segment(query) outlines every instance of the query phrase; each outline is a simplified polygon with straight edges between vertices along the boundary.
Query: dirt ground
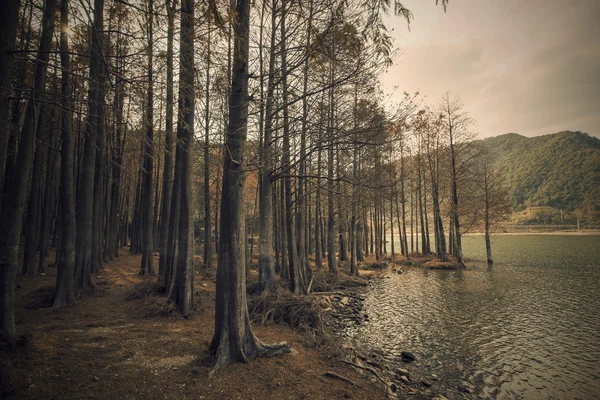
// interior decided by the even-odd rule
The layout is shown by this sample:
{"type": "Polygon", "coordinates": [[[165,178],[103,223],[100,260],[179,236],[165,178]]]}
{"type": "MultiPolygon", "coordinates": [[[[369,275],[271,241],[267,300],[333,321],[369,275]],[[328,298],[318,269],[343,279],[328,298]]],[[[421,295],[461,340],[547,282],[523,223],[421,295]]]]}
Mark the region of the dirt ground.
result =
{"type": "Polygon", "coordinates": [[[16,295],[16,316],[18,333],[27,337],[27,348],[11,361],[13,368],[8,377],[10,388],[9,399],[378,399],[385,398],[385,391],[380,384],[366,380],[363,375],[347,367],[334,357],[330,358],[303,333],[284,325],[254,326],[255,334],[265,342],[287,341],[293,349],[292,353],[278,358],[251,359],[249,364],[232,365],[209,379],[208,374],[212,361],[208,348],[214,329],[215,280],[198,277],[195,284],[198,291],[199,307],[190,320],[174,316],[148,318],[144,316],[145,299],[128,299],[134,287],[145,279],[137,275],[141,258],[123,249],[118,259],[108,264],[93,278],[95,287],[92,293],[79,294],[77,306],[56,310],[48,308],[57,268],[49,268],[46,276],[19,277],[16,295]],[[323,376],[328,370],[352,380],[355,384],[323,376]]]}

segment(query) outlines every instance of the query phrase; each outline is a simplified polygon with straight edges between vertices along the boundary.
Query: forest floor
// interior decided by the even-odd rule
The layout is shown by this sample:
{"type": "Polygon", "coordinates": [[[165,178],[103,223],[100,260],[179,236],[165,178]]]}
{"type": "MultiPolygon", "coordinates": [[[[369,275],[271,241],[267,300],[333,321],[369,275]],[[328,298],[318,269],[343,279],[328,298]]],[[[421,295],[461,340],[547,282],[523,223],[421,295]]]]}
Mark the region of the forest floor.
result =
{"type": "Polygon", "coordinates": [[[119,258],[108,264],[94,277],[94,290],[79,294],[77,306],[55,310],[50,308],[57,268],[49,268],[45,276],[19,277],[16,295],[16,316],[18,333],[25,336],[26,344],[10,362],[10,368],[5,378],[11,390],[7,397],[13,399],[326,399],[379,399],[387,397],[383,386],[344,364],[341,359],[323,351],[307,334],[283,324],[254,324],[254,331],[260,339],[268,343],[286,341],[293,349],[291,354],[276,358],[251,359],[249,363],[232,365],[209,379],[212,357],[208,349],[214,328],[214,309],[215,289],[214,276],[200,274],[195,278],[197,309],[191,318],[185,319],[177,316],[147,317],[148,299],[135,293],[141,282],[150,283],[157,278],[145,278],[138,275],[141,257],[122,249],[119,258]],[[349,379],[352,383],[325,376],[328,371],[349,379]]]}

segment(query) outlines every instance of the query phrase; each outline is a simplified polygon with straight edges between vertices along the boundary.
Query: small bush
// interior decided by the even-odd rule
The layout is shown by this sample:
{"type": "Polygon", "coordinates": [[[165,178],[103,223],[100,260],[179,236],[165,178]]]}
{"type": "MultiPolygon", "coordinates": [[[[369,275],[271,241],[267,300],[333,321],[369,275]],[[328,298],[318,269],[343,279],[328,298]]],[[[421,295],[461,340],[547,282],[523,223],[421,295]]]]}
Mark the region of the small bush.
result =
{"type": "Polygon", "coordinates": [[[130,292],[126,295],[125,300],[129,301],[146,298],[150,296],[154,296],[160,293],[165,293],[165,287],[151,280],[144,280],[132,288],[130,292]]]}
{"type": "Polygon", "coordinates": [[[27,301],[24,308],[31,309],[39,309],[52,307],[54,299],[54,287],[43,287],[31,292],[26,295],[27,301]]]}

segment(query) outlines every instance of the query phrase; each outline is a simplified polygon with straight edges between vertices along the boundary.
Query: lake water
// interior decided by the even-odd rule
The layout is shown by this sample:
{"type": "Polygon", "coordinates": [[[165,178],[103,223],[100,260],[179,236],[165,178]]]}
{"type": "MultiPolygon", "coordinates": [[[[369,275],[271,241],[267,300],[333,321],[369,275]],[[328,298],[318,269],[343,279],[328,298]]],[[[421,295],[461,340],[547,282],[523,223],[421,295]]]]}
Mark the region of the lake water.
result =
{"type": "Polygon", "coordinates": [[[433,382],[433,390],[450,398],[464,398],[457,388],[467,382],[475,389],[469,398],[528,399],[600,399],[600,236],[499,236],[493,238],[494,266],[490,269],[485,262],[484,237],[467,237],[463,239],[464,253],[468,269],[459,271],[432,271],[421,268],[409,268],[401,275],[390,273],[388,278],[378,280],[365,296],[365,312],[369,314],[370,321],[347,332],[350,341],[360,346],[383,350],[387,362],[400,365],[400,351],[412,351],[418,360],[406,367],[418,378],[431,377],[432,373],[443,379],[433,382]]]}

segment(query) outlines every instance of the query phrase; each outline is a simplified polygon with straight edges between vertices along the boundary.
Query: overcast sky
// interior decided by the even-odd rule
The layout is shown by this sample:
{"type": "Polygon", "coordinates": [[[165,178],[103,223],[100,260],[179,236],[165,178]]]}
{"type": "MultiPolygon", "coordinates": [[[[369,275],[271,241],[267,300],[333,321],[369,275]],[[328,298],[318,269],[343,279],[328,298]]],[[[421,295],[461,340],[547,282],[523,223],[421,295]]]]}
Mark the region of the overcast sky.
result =
{"type": "Polygon", "coordinates": [[[512,132],[533,136],[557,132],[563,130],[578,130],[600,137],[600,0],[450,0],[446,12],[432,0],[403,0],[403,4],[413,12],[414,18],[409,31],[405,21],[397,17],[386,18],[387,25],[402,53],[382,79],[385,90],[390,94],[395,86],[398,97],[404,91],[412,92],[417,91],[426,96],[426,103],[434,105],[447,89],[459,96],[477,123],[475,129],[481,138],[512,132]]]}

